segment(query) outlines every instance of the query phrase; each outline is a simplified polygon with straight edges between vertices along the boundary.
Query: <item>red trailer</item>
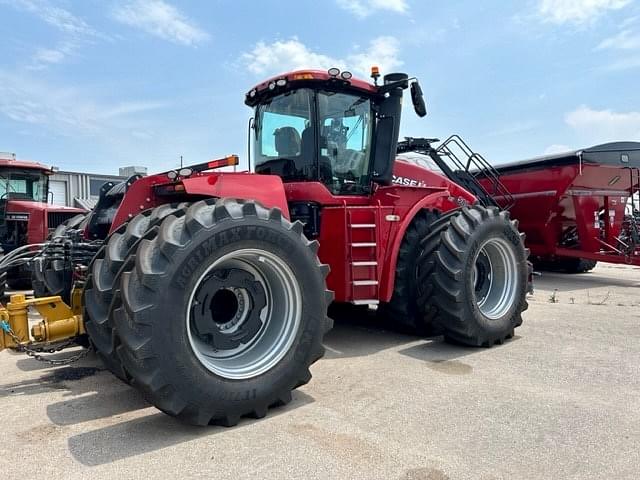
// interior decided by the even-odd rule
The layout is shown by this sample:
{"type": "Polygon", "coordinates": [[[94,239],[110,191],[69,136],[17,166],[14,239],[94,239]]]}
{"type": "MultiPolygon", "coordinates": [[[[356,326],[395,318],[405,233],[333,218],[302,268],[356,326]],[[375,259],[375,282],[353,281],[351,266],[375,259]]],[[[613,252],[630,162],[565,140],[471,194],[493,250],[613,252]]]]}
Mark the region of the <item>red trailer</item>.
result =
{"type": "MultiPolygon", "coordinates": [[[[638,195],[640,178],[640,142],[618,142],[595,146],[590,148],[500,165],[497,169],[501,183],[511,194],[511,214],[520,221],[520,230],[526,233],[526,243],[531,252],[531,259],[542,267],[553,267],[576,273],[591,270],[597,261],[640,265],[640,207],[638,195]]],[[[483,180],[484,185],[490,184],[489,180],[483,180]]]]}
{"type": "Polygon", "coordinates": [[[436,148],[432,145],[439,140],[410,138],[399,144],[399,153],[413,152],[421,155],[411,159],[412,163],[439,171],[474,194],[480,202],[487,206],[493,205],[510,210],[511,216],[519,221],[519,229],[526,234],[526,245],[531,251],[531,259],[538,268],[562,270],[573,273],[585,272],[593,268],[597,261],[640,265],[640,142],[621,142],[604,144],[585,149],[503,164],[493,168],[480,154],[474,152],[457,136],[452,136],[436,148]]]}

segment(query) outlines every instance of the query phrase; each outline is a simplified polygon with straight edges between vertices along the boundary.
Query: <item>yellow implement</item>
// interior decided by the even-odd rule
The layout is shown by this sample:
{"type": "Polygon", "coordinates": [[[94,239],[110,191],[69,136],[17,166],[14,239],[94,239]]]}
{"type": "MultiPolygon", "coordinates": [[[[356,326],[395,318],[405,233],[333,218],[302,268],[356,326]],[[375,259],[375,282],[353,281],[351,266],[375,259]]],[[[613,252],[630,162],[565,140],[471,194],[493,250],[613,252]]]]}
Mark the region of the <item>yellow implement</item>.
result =
{"type": "Polygon", "coordinates": [[[72,292],[72,307],[65,304],[60,296],[56,296],[27,299],[23,294],[12,295],[6,307],[0,307],[0,349],[26,347],[41,346],[70,339],[85,333],[80,304],[81,292],[78,288],[72,292]],[[31,306],[44,318],[29,329],[28,312],[31,306]]]}

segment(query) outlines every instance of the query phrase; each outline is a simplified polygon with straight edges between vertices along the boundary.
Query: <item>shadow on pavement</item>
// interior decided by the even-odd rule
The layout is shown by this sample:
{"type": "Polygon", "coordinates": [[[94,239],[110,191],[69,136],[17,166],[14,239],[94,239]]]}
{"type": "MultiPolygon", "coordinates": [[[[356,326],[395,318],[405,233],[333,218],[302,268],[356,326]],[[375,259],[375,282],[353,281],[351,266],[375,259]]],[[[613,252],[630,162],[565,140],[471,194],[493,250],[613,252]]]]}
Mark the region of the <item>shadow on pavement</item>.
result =
{"type": "Polygon", "coordinates": [[[347,358],[365,356],[402,345],[422,340],[423,338],[392,331],[380,322],[373,320],[369,322],[361,316],[348,319],[342,318],[334,321],[334,328],[324,337],[324,344],[326,348],[325,358],[347,358]]]}
{"type": "Polygon", "coordinates": [[[629,278],[617,278],[610,275],[606,276],[592,272],[580,274],[567,274],[551,272],[543,272],[542,275],[534,279],[534,288],[537,290],[552,291],[557,288],[558,292],[598,288],[614,287],[620,287],[635,288],[640,287],[640,280],[629,278]]]}
{"type": "Polygon", "coordinates": [[[104,369],[93,366],[67,366],[65,367],[57,367],[50,372],[37,378],[9,384],[0,384],[0,397],[16,396],[23,395],[31,395],[49,392],[52,390],[64,390],[70,395],[80,395],[95,390],[95,386],[85,382],[77,381],[96,374],[104,369]]]}
{"type": "Polygon", "coordinates": [[[235,430],[258,422],[267,421],[275,416],[280,415],[313,402],[314,398],[300,391],[294,391],[292,402],[286,406],[270,409],[267,419],[242,419],[238,426],[228,429],[216,426],[200,427],[185,425],[178,420],[162,413],[155,413],[147,416],[86,432],[68,438],[68,447],[74,459],[87,466],[97,466],[155,451],[195,439],[235,430]]]}
{"type": "Polygon", "coordinates": [[[421,360],[432,362],[443,362],[473,354],[481,353],[487,349],[453,345],[445,342],[442,336],[424,337],[412,335],[394,329],[391,323],[380,320],[373,311],[360,311],[352,314],[334,317],[334,328],[325,336],[324,343],[326,350],[325,358],[332,359],[350,358],[371,355],[386,350],[415,343],[399,353],[421,360]]]}
{"type": "MultiPolygon", "coordinates": [[[[342,315],[334,315],[334,328],[325,336],[324,343],[326,350],[325,358],[332,359],[350,358],[371,355],[382,351],[408,345],[397,352],[403,355],[426,362],[428,368],[444,373],[457,375],[471,373],[472,368],[457,359],[471,355],[480,355],[492,349],[456,345],[445,342],[442,336],[422,337],[408,334],[393,328],[393,324],[379,319],[373,310],[356,310],[350,311],[346,310],[342,315]]],[[[505,342],[505,346],[518,340],[520,336],[516,335],[512,339],[505,342]]],[[[497,345],[492,348],[502,348],[497,345]]]]}
{"type": "Polygon", "coordinates": [[[507,347],[510,344],[515,342],[521,338],[516,334],[512,339],[508,340],[502,345],[496,345],[491,348],[475,347],[470,347],[450,344],[443,341],[431,341],[412,346],[398,352],[401,354],[419,360],[424,361],[429,369],[442,373],[452,375],[463,375],[472,373],[473,369],[471,366],[461,362],[459,359],[471,355],[481,355],[494,349],[507,347]]]}
{"type": "Polygon", "coordinates": [[[138,391],[123,384],[124,388],[114,391],[110,388],[105,388],[95,393],[48,405],[46,409],[49,419],[55,424],[61,426],[72,425],[107,418],[146,408],[151,406],[138,391]]]}

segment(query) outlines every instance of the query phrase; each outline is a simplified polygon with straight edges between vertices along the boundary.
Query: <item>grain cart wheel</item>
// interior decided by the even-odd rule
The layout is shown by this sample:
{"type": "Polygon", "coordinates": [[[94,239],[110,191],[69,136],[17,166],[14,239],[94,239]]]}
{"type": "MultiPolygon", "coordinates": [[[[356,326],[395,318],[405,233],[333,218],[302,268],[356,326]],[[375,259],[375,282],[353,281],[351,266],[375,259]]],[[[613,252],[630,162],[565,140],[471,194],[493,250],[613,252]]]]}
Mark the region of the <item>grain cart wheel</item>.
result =
{"type": "MultiPolygon", "coordinates": [[[[31,288],[33,289],[35,297],[39,297],[60,295],[65,302],[69,303],[71,290],[73,282],[72,276],[73,272],[66,268],[64,260],[53,260],[45,258],[34,262],[31,279],[31,288]]],[[[88,219],[88,213],[77,215],[59,225],[49,237],[48,242],[63,239],[67,233],[71,230],[83,229],[88,219]]]]}
{"type": "Polygon", "coordinates": [[[422,335],[432,333],[431,322],[426,322],[417,302],[417,261],[423,248],[421,242],[432,230],[434,224],[438,218],[437,213],[425,211],[416,216],[405,232],[398,254],[393,294],[389,302],[381,304],[378,311],[386,321],[399,326],[411,333],[422,335]]]}
{"type": "Polygon", "coordinates": [[[594,269],[597,264],[597,261],[581,258],[570,258],[562,258],[558,263],[559,268],[567,273],[586,273],[594,269]]]}
{"type": "Polygon", "coordinates": [[[179,204],[167,204],[139,214],[130,221],[124,224],[108,237],[104,245],[96,255],[89,266],[89,273],[84,291],[85,327],[96,350],[106,367],[120,379],[128,382],[128,377],[117,356],[116,351],[119,341],[113,330],[113,326],[110,320],[111,306],[112,299],[119,288],[119,273],[125,261],[138,241],[152,229],[157,228],[162,219],[169,215],[183,215],[189,204],[184,202],[179,204]]]}
{"type": "Polygon", "coordinates": [[[473,346],[491,346],[513,336],[514,328],[522,323],[521,313],[527,308],[526,295],[528,270],[527,263],[528,254],[523,244],[523,234],[518,233],[516,221],[509,221],[508,212],[480,206],[464,207],[450,218],[446,227],[439,233],[435,231],[423,240],[424,249],[419,260],[419,303],[426,315],[442,327],[446,340],[473,346]]]}
{"type": "Polygon", "coordinates": [[[135,262],[125,264],[120,280],[121,292],[114,299],[113,321],[121,343],[118,354],[134,385],[158,408],[189,423],[200,425],[215,423],[234,426],[242,416],[264,417],[269,406],[284,404],[291,400],[291,390],[310,381],[309,366],[323,355],[322,338],[332,325],[326,314],[332,295],[324,286],[328,267],[321,265],[316,254],[319,243],[306,240],[300,222],[291,223],[282,217],[278,209],[269,210],[251,201],[201,201],[192,205],[183,217],[167,216],[155,234],[151,232],[134,248],[135,262]]]}

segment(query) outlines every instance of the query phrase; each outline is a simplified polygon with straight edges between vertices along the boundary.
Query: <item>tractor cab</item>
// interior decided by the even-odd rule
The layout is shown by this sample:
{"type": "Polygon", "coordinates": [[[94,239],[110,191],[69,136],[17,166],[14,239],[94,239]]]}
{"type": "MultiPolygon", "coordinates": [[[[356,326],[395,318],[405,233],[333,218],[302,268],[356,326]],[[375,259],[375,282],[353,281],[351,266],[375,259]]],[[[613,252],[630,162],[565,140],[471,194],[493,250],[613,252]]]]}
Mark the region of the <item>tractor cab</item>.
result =
{"type": "MultiPolygon", "coordinates": [[[[254,88],[246,96],[245,103],[255,109],[253,128],[254,168],[256,173],[278,175],[285,182],[321,182],[333,195],[366,194],[371,190],[372,182],[389,184],[396,150],[401,109],[402,90],[408,88],[410,80],[406,74],[387,74],[380,86],[352,78],[351,73],[333,68],[328,71],[297,71],[267,80],[254,88]]],[[[424,103],[417,81],[412,79],[412,95],[419,114],[424,114],[424,103]]],[[[372,72],[377,84],[377,69],[372,72]]]]}
{"type": "Polygon", "coordinates": [[[48,177],[51,172],[46,166],[38,164],[34,162],[26,162],[12,159],[8,160],[0,159],[0,200],[6,201],[11,200],[15,200],[39,202],[47,202],[48,182],[48,177]]]}
{"type": "MultiPolygon", "coordinates": [[[[37,162],[16,159],[15,154],[0,154],[0,247],[4,256],[25,245],[42,243],[63,222],[83,212],[81,209],[48,205],[49,192],[49,177],[55,170],[37,162]]],[[[31,284],[29,266],[25,262],[7,272],[7,283],[13,288],[30,288],[31,284]]],[[[0,271],[0,293],[5,286],[0,271]]]]}
{"type": "MultiPolygon", "coordinates": [[[[35,162],[16,160],[14,153],[7,156],[0,154],[0,243],[4,249],[11,248],[5,240],[7,225],[7,220],[18,220],[27,222],[35,203],[46,203],[48,194],[48,177],[52,170],[44,165],[35,162]]],[[[26,231],[26,222],[24,230],[26,231]]]]}

